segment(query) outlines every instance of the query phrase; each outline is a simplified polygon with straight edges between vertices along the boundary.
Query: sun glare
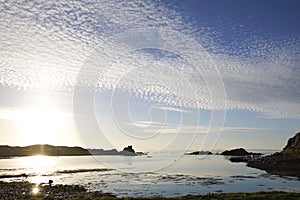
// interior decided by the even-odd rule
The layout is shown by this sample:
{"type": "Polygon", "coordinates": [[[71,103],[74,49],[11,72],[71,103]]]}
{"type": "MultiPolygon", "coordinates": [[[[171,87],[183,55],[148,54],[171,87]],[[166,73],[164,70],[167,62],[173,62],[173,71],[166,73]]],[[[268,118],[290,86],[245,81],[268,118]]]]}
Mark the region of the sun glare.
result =
{"type": "Polygon", "coordinates": [[[28,156],[30,157],[25,157],[21,159],[21,161],[22,165],[31,168],[41,168],[49,166],[53,164],[53,157],[45,156],[28,156]]]}
{"type": "Polygon", "coordinates": [[[36,195],[39,191],[39,188],[37,186],[33,188],[32,193],[36,195]]]}
{"type": "Polygon", "coordinates": [[[29,177],[28,181],[29,180],[36,183],[40,183],[45,181],[45,179],[48,179],[43,175],[51,173],[55,170],[56,162],[56,158],[55,157],[47,156],[29,156],[27,157],[23,157],[19,159],[19,164],[23,166],[24,168],[28,168],[29,169],[28,173],[31,174],[35,174],[35,176],[29,177]]]}
{"type": "Polygon", "coordinates": [[[34,107],[36,108],[25,109],[21,111],[18,115],[18,119],[20,123],[20,130],[26,139],[30,144],[45,143],[52,143],[58,140],[59,134],[64,126],[65,120],[65,114],[52,107],[34,107]]]}

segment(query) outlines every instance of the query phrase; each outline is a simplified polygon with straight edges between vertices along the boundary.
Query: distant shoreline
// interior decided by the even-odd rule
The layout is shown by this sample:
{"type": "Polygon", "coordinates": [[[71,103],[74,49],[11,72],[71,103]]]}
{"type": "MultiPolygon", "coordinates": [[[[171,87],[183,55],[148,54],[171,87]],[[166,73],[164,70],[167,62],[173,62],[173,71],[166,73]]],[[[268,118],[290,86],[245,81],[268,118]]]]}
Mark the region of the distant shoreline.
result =
{"type": "Polygon", "coordinates": [[[21,147],[20,146],[16,146],[0,145],[0,159],[7,158],[21,157],[28,156],[35,156],[39,155],[46,156],[89,156],[98,155],[96,156],[103,155],[112,155],[133,156],[146,155],[146,153],[140,152],[135,152],[135,151],[132,147],[132,146],[125,147],[122,151],[119,151],[115,149],[110,150],[96,149],[87,149],[80,147],[57,146],[50,145],[46,144],[39,144],[37,145],[33,145],[21,147]]]}

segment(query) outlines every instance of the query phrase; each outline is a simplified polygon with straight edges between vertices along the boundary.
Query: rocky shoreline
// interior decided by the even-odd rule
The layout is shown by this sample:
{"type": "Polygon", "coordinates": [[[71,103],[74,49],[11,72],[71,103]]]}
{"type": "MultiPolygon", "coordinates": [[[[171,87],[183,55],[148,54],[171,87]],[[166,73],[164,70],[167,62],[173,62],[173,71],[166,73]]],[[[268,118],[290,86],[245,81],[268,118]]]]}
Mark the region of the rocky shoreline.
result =
{"type": "Polygon", "coordinates": [[[300,178],[300,132],[293,136],[295,137],[289,139],[287,143],[287,144],[282,151],[268,156],[260,157],[249,159],[247,161],[247,166],[259,169],[264,170],[271,174],[290,176],[295,176],[299,178],[300,178]]]}
{"type": "Polygon", "coordinates": [[[300,178],[300,158],[289,155],[286,155],[281,153],[277,153],[272,155],[254,159],[249,159],[247,162],[247,166],[263,170],[271,174],[281,175],[288,176],[295,176],[299,178],[300,178]]]}
{"type": "Polygon", "coordinates": [[[167,199],[171,200],[194,199],[202,200],[215,199],[242,199],[246,198],[253,199],[289,199],[293,200],[299,199],[300,193],[285,192],[277,191],[264,192],[248,193],[211,193],[204,195],[190,195],[174,197],[163,197],[159,196],[147,197],[131,197],[119,198],[112,194],[108,193],[104,193],[100,191],[92,192],[87,191],[83,186],[75,185],[40,185],[38,186],[32,183],[26,182],[4,182],[0,181],[0,199],[21,199],[25,200],[30,199],[40,200],[41,199],[45,200],[68,199],[86,199],[93,200],[108,199],[112,200],[123,199],[167,199]]]}
{"type": "Polygon", "coordinates": [[[0,181],[0,199],[57,199],[68,199],[84,197],[85,198],[115,197],[116,196],[109,193],[104,193],[100,191],[92,192],[87,191],[83,186],[75,185],[37,185],[32,183],[26,182],[4,182],[0,181]]]}

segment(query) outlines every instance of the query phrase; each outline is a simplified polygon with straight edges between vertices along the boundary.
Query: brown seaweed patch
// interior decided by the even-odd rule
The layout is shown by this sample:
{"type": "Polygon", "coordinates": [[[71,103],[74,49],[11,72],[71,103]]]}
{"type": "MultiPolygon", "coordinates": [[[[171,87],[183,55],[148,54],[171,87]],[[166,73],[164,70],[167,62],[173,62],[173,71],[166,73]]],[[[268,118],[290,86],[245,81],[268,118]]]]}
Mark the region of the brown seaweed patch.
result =
{"type": "Polygon", "coordinates": [[[54,173],[63,174],[78,173],[93,172],[102,172],[111,171],[114,169],[101,168],[98,168],[94,169],[83,169],[67,170],[57,171],[54,173]]]}

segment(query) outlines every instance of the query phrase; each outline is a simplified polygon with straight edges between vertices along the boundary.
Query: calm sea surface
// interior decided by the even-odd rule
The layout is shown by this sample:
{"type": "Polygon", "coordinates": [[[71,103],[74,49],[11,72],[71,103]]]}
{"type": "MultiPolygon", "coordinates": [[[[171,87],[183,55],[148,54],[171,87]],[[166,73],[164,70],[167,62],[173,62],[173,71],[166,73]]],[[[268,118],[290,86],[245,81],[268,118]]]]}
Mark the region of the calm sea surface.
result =
{"type": "Polygon", "coordinates": [[[244,163],[230,163],[226,157],[217,155],[201,156],[181,156],[175,153],[161,153],[157,154],[153,153],[145,156],[130,157],[120,156],[79,156],[57,157],[38,156],[14,158],[10,159],[0,159],[0,175],[12,175],[27,174],[28,178],[22,177],[1,179],[4,181],[16,181],[27,180],[38,184],[47,182],[51,179],[57,184],[77,184],[82,185],[91,190],[100,190],[113,193],[120,197],[125,196],[174,196],[190,194],[205,194],[211,192],[249,192],[278,190],[300,192],[300,180],[295,178],[270,175],[263,171],[246,167],[244,163]]]}

